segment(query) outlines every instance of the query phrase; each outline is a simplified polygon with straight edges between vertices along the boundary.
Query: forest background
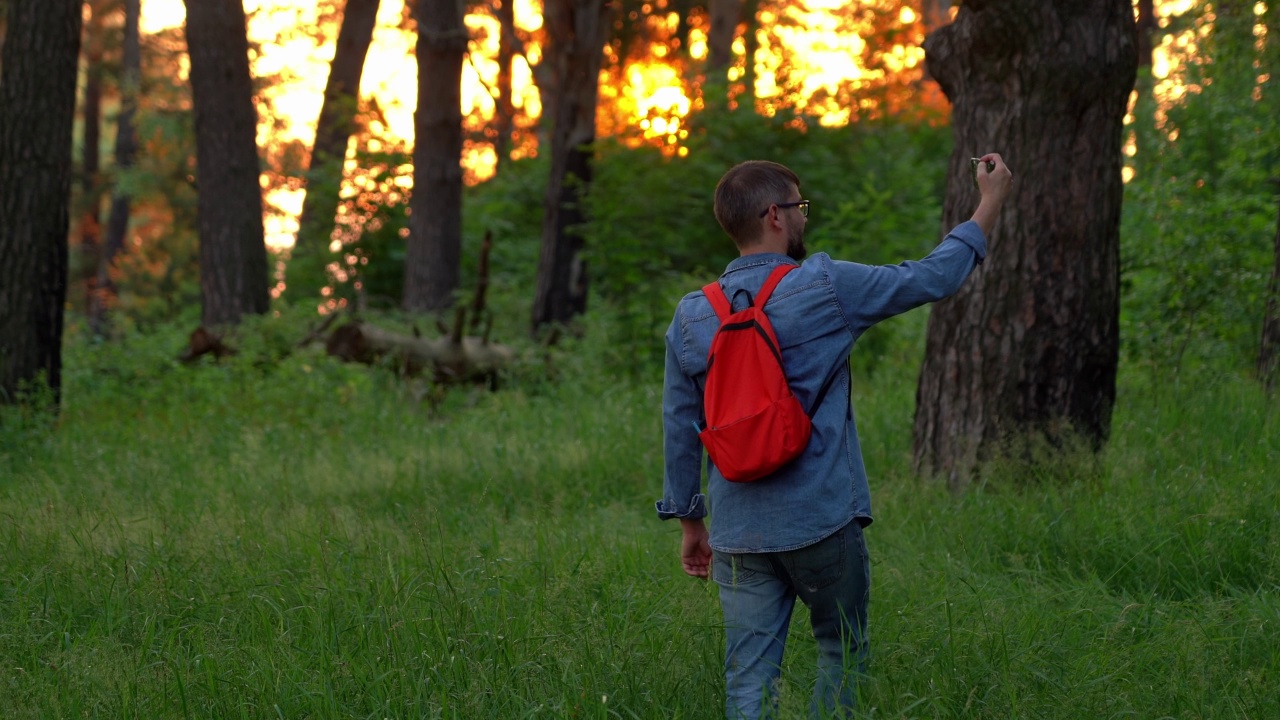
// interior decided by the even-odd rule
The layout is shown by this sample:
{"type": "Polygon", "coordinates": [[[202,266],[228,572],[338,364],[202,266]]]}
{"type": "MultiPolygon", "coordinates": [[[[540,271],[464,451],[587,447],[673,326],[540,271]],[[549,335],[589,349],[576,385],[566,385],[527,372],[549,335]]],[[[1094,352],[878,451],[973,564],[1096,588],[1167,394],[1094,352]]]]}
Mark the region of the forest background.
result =
{"type": "MultiPolygon", "coordinates": [[[[535,308],[551,155],[533,68],[543,36],[536,9],[517,6],[510,24],[530,63],[508,80],[520,105],[501,111],[501,6],[469,8],[463,85],[457,276],[443,309],[405,308],[414,147],[403,73],[356,97],[344,173],[309,179],[313,125],[325,89],[304,63],[335,48],[343,3],[266,5],[247,16],[270,303],[218,332],[230,354],[196,352],[189,333],[203,322],[195,128],[185,33],[171,16],[138,33],[134,161],[111,163],[128,88],[126,3],[86,2],[79,55],[63,374],[56,413],[39,384],[24,387],[26,402],[0,407],[0,705],[9,717],[710,717],[720,714],[720,636],[714,590],[679,576],[676,530],[654,520],[650,503],[661,493],[660,340],[677,298],[715,275],[734,253],[709,213],[709,193],[724,168],[749,156],[776,159],[797,170],[813,207],[806,239],[813,250],[875,264],[922,256],[937,240],[951,173],[949,104],[923,70],[923,37],[955,16],[943,3],[867,2],[829,9],[760,3],[732,32],[722,96],[708,90],[710,16],[650,4],[618,6],[600,75],[593,176],[578,237],[590,290],[560,331],[539,322],[535,308]],[[392,356],[367,366],[340,361],[317,342],[329,319],[369,321],[405,337],[467,329],[511,350],[495,388],[410,372],[392,356]],[[325,255],[291,262],[304,185],[341,197],[325,255]],[[103,266],[112,199],[130,204],[124,241],[103,266]],[[788,34],[830,27],[821,41],[788,34]]],[[[962,491],[914,472],[910,436],[928,309],[874,327],[854,350],[854,401],[873,481],[873,676],[861,705],[870,717],[1276,716],[1280,655],[1271,640],[1280,617],[1280,517],[1275,470],[1280,444],[1263,332],[1280,252],[1274,184],[1280,164],[1273,5],[1249,4],[1234,34],[1213,4],[1185,1],[1149,7],[1150,62],[1140,68],[1124,132],[1119,385],[1109,441],[1101,452],[1067,451],[1044,463],[992,462],[962,491]]],[[[365,72],[413,68],[414,13],[384,1],[365,72]]],[[[802,714],[812,653],[800,611],[786,668],[783,713],[802,714]]]]}

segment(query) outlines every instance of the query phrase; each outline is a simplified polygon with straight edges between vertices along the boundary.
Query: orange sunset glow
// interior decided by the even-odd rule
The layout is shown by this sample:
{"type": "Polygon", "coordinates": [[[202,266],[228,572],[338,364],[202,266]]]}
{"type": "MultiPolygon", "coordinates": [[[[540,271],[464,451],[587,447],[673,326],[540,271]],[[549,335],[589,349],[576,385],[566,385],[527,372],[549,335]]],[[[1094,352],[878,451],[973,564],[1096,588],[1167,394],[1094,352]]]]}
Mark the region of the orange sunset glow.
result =
{"type": "MultiPolygon", "coordinates": [[[[849,27],[846,0],[801,0],[783,3],[761,2],[757,54],[752,60],[757,111],[770,115],[781,107],[795,107],[822,125],[837,126],[851,122],[859,113],[874,111],[876,101],[858,94],[858,89],[884,82],[886,75],[905,74],[918,78],[925,57],[918,44],[883,47],[878,68],[863,67],[866,28],[849,27]],[[778,74],[785,56],[788,81],[780,84],[778,74]]],[[[255,76],[277,78],[263,92],[264,106],[270,107],[274,117],[260,117],[259,142],[265,148],[289,142],[311,147],[338,28],[322,28],[323,45],[299,30],[322,24],[316,0],[244,0],[250,41],[262,48],[251,64],[255,76]]],[[[672,154],[685,154],[685,117],[700,106],[697,79],[659,42],[626,58],[611,58],[601,75],[599,133],[633,143],[652,143],[672,154]]],[[[401,29],[405,0],[383,0],[362,80],[361,96],[375,99],[386,121],[385,135],[411,144],[417,84],[413,33],[401,29]]],[[[472,38],[462,80],[462,108],[469,130],[483,128],[495,115],[496,105],[490,90],[497,82],[499,29],[496,18],[475,12],[465,19],[472,38]]],[[[1166,36],[1155,50],[1156,97],[1172,101],[1189,90],[1180,79],[1186,63],[1195,55],[1197,28],[1166,36]]],[[[278,248],[292,246],[303,197],[303,189],[272,188],[266,201],[276,209],[266,217],[268,244],[278,248]]],[[[512,71],[513,101],[518,114],[535,119],[542,110],[529,65],[517,54],[512,71]]],[[[142,32],[151,33],[183,24],[183,0],[142,0],[142,32]]],[[[477,183],[491,176],[497,159],[491,144],[468,140],[462,160],[468,182],[477,183]]],[[[668,0],[654,0],[643,20],[655,24],[655,37],[671,37],[679,20],[674,12],[664,13],[668,0]]],[[[515,22],[519,29],[532,32],[541,28],[540,0],[515,0],[515,22]]],[[[689,55],[695,60],[706,57],[706,15],[691,16],[689,55]]],[[[1163,28],[1171,15],[1187,11],[1194,0],[1157,0],[1157,13],[1163,28]]],[[[738,62],[729,72],[730,81],[740,81],[746,73],[746,44],[740,36],[733,46],[738,62]]],[[[906,28],[918,21],[914,11],[903,6],[897,21],[906,28]]],[[[515,156],[537,152],[530,138],[512,150],[515,156]]],[[[915,97],[914,102],[934,103],[945,113],[945,100],[915,97]]],[[[536,62],[538,47],[534,43],[527,50],[536,62]]]]}

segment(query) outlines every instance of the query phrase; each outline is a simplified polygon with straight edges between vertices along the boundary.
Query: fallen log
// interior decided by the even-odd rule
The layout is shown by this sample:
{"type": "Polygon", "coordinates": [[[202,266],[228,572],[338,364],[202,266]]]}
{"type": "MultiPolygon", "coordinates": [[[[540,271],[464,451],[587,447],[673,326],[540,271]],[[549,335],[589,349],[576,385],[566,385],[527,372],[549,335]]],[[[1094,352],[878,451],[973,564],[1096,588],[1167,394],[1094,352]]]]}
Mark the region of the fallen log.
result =
{"type": "Polygon", "coordinates": [[[488,341],[486,337],[461,336],[455,333],[437,338],[426,338],[392,332],[363,321],[356,321],[337,327],[326,341],[326,353],[344,361],[372,364],[382,361],[393,361],[402,374],[411,376],[430,371],[438,382],[455,382],[477,380],[494,381],[499,371],[511,363],[515,355],[509,347],[488,341]]]}

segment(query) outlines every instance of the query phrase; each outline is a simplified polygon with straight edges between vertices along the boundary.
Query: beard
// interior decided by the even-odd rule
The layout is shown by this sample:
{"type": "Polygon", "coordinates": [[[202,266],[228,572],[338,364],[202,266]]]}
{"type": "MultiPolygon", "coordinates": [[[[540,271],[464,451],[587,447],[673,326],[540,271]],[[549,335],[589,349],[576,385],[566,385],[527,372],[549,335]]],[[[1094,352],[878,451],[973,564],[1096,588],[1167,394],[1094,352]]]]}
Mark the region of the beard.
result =
{"type": "Polygon", "coordinates": [[[804,243],[803,234],[803,227],[793,227],[788,232],[787,256],[798,262],[804,259],[807,255],[807,249],[804,243]]]}

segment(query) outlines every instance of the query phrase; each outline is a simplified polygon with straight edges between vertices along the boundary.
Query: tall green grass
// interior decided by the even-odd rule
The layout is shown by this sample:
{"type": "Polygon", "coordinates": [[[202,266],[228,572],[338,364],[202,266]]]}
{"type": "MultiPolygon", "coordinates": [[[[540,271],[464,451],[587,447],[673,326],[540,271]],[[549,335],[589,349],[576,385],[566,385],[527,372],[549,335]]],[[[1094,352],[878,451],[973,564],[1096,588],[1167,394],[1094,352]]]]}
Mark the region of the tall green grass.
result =
{"type": "MultiPolygon", "coordinates": [[[[0,444],[0,711],[4,718],[712,718],[722,715],[721,630],[715,587],[684,577],[677,562],[678,527],[656,521],[652,503],[661,494],[660,378],[611,372],[608,313],[596,311],[581,341],[553,356],[523,348],[521,366],[497,392],[458,387],[437,400],[386,371],[344,366],[313,352],[259,353],[187,368],[171,360],[182,337],[164,332],[99,347],[76,341],[69,348],[64,412],[51,432],[9,417],[0,444]]],[[[1132,373],[1123,376],[1112,441],[1099,461],[1070,460],[1046,474],[999,469],[959,496],[910,474],[910,429],[923,313],[892,321],[892,342],[870,341],[856,364],[855,407],[873,480],[871,670],[861,709],[870,718],[1280,718],[1280,488],[1280,412],[1242,378],[1157,386],[1132,373]]],[[[816,653],[800,610],[784,668],[783,715],[802,717],[816,653]]]]}

